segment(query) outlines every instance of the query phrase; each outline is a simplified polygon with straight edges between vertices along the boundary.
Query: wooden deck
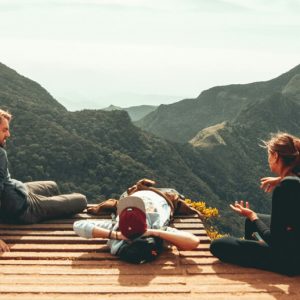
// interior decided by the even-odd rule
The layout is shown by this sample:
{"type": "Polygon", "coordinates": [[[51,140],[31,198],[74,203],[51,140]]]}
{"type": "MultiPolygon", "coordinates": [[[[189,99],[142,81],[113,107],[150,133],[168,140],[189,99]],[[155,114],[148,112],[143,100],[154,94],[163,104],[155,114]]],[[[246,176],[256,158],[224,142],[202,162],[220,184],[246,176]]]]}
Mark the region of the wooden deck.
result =
{"type": "MultiPolygon", "coordinates": [[[[85,214],[80,214],[71,219],[57,220],[35,225],[0,225],[0,237],[10,245],[11,252],[0,254],[0,299],[31,299],[142,299],[185,299],[241,299],[300,299],[300,277],[291,278],[267,272],[233,266],[221,263],[209,253],[209,241],[202,223],[196,216],[180,217],[175,218],[174,227],[192,232],[200,237],[201,245],[194,251],[178,251],[175,247],[161,255],[158,260],[152,263],[143,265],[131,265],[120,261],[109,253],[104,239],[87,240],[76,236],[72,230],[73,221],[83,218],[92,218],[85,214]]],[[[98,218],[110,218],[104,215],[98,218]]]]}

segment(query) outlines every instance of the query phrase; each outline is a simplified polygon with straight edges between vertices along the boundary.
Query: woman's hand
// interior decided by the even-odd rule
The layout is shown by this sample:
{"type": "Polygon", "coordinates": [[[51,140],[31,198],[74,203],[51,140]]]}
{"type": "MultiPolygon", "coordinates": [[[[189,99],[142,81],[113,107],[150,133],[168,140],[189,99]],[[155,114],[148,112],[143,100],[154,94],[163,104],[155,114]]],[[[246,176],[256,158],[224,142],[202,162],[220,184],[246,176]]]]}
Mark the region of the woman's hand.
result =
{"type": "Polygon", "coordinates": [[[257,219],[258,219],[257,215],[254,211],[249,208],[249,204],[247,201],[244,207],[244,201],[240,201],[240,203],[239,204],[236,200],[234,205],[231,204],[230,206],[234,211],[247,218],[253,221],[257,219]]]}
{"type": "Polygon", "coordinates": [[[272,192],[272,191],[275,187],[281,180],[281,177],[264,177],[260,179],[261,184],[260,187],[262,189],[266,192],[272,192]]]}
{"type": "Polygon", "coordinates": [[[9,246],[2,240],[0,240],[0,252],[9,252],[10,250],[9,246]]]}

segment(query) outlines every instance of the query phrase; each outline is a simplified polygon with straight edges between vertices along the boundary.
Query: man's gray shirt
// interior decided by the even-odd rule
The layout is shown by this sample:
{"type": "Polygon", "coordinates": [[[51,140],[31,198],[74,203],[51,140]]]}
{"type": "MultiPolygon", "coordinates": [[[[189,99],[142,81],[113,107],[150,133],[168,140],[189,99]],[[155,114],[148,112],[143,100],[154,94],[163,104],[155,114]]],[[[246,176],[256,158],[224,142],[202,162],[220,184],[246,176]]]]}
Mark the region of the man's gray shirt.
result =
{"type": "Polygon", "coordinates": [[[18,216],[27,206],[27,200],[28,192],[25,184],[17,180],[11,179],[10,174],[8,168],[8,160],[6,152],[1,146],[0,149],[0,211],[2,216],[7,217],[11,217],[18,216]]]}

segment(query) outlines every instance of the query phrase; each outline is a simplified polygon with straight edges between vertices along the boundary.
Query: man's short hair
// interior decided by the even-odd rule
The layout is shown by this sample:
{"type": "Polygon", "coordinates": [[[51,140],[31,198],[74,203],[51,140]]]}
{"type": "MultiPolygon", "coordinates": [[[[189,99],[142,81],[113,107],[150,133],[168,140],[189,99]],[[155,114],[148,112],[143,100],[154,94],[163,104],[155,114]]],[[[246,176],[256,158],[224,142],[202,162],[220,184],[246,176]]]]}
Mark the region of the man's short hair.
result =
{"type": "Polygon", "coordinates": [[[1,109],[0,110],[0,125],[2,122],[3,118],[7,119],[9,121],[11,120],[12,116],[10,113],[1,109]]]}

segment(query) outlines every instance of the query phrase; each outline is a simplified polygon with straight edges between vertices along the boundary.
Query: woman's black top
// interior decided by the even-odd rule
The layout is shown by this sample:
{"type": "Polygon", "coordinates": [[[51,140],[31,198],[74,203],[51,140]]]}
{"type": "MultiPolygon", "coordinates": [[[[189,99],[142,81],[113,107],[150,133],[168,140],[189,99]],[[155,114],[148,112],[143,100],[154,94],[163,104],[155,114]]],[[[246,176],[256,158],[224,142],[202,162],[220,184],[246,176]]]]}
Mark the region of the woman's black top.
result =
{"type": "Polygon", "coordinates": [[[300,256],[300,179],[296,176],[287,176],[276,187],[273,192],[272,199],[272,205],[271,224],[269,229],[260,219],[253,221],[256,227],[258,232],[271,248],[276,252],[300,256]]]}

